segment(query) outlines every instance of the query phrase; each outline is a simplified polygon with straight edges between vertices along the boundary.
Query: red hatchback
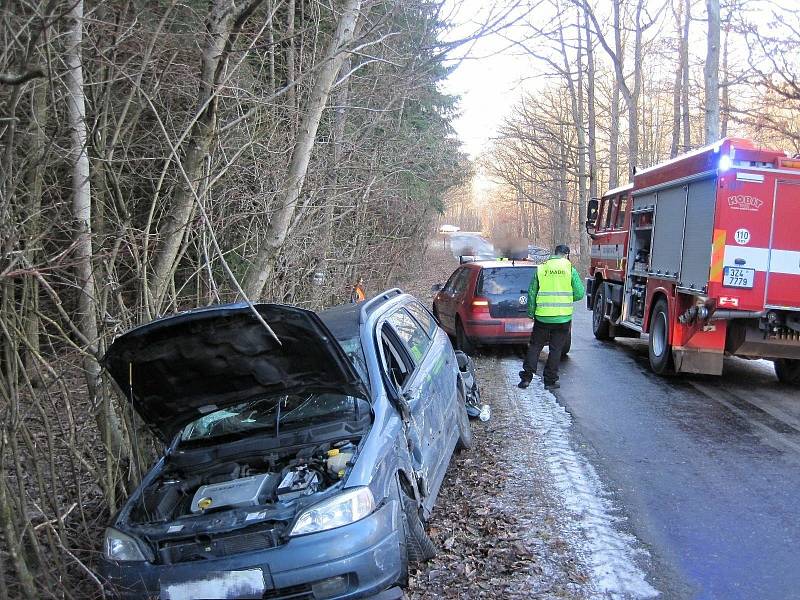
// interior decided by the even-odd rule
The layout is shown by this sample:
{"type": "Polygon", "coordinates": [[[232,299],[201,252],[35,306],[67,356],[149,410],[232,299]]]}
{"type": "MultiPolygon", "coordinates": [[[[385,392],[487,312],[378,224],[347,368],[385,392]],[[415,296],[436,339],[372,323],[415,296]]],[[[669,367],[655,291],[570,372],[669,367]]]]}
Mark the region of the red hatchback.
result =
{"type": "Polygon", "coordinates": [[[536,272],[536,264],[526,261],[479,261],[461,265],[450,277],[444,286],[434,286],[433,310],[443,329],[455,338],[457,347],[469,354],[476,345],[527,344],[532,327],[532,320],[527,317],[527,299],[529,285],[536,272]]]}

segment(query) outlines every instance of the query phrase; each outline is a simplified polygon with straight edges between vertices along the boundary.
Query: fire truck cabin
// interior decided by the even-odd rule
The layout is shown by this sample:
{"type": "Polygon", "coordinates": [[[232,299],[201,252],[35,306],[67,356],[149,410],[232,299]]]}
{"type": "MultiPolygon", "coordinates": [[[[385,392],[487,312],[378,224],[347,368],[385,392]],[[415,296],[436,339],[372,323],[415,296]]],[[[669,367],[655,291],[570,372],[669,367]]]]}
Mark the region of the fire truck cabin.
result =
{"type": "Polygon", "coordinates": [[[721,374],[724,355],[773,359],[779,380],[800,385],[800,160],[780,151],[762,149],[745,139],[727,138],[719,142],[636,173],[632,184],[609,191],[590,206],[591,265],[589,270],[587,302],[593,313],[593,330],[598,339],[649,334],[650,366],[659,374],[674,368],[678,372],[721,374]]]}

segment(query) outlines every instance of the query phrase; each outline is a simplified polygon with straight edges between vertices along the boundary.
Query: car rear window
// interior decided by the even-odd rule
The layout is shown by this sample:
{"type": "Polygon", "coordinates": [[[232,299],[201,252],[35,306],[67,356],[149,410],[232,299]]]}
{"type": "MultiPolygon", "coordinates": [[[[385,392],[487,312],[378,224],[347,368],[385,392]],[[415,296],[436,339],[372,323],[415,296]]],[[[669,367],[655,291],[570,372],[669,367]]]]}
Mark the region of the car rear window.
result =
{"type": "Polygon", "coordinates": [[[482,269],[478,283],[477,290],[478,295],[488,296],[517,295],[521,293],[527,292],[532,279],[535,274],[536,268],[532,266],[522,266],[518,267],[488,267],[482,269]]]}

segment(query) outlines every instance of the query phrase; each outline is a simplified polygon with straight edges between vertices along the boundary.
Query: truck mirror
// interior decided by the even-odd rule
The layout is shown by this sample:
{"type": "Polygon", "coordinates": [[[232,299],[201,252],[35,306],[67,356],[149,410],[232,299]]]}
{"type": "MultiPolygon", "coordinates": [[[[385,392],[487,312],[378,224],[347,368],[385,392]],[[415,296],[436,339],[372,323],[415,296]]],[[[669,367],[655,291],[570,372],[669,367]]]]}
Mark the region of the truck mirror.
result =
{"type": "Polygon", "coordinates": [[[587,208],[587,216],[586,225],[587,229],[595,227],[595,225],[598,213],[599,203],[599,198],[592,198],[588,201],[587,208]]]}

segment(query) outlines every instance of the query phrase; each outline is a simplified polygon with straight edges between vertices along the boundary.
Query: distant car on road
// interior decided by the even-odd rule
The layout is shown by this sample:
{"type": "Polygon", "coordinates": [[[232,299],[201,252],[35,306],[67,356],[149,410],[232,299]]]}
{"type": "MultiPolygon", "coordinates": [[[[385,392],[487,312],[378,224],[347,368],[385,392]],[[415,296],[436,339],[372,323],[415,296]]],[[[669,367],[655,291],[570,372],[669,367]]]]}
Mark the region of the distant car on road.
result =
{"type": "MultiPolygon", "coordinates": [[[[464,263],[456,269],[445,284],[434,286],[433,311],[443,329],[455,339],[456,347],[468,354],[473,353],[477,346],[512,345],[523,345],[528,343],[533,322],[527,315],[528,288],[538,266],[530,261],[493,260],[464,263]]],[[[564,355],[569,351],[571,341],[565,346],[564,355]]]]}
{"type": "Polygon", "coordinates": [[[421,524],[431,513],[454,448],[471,446],[471,431],[465,405],[465,382],[453,346],[427,309],[409,295],[393,289],[371,300],[317,313],[286,305],[260,304],[254,308],[278,335],[276,342],[245,304],[215,306],[171,316],[136,328],[115,339],[105,358],[105,366],[143,420],[148,423],[168,448],[108,526],[99,567],[104,578],[124,598],[362,598],[383,592],[380,598],[400,598],[410,562],[431,558],[435,549],[421,524]]]}

